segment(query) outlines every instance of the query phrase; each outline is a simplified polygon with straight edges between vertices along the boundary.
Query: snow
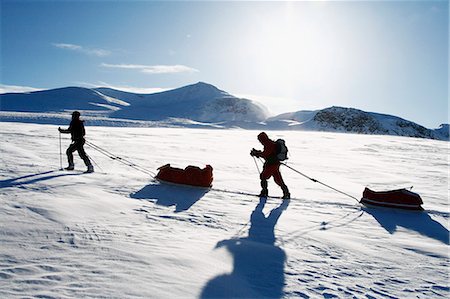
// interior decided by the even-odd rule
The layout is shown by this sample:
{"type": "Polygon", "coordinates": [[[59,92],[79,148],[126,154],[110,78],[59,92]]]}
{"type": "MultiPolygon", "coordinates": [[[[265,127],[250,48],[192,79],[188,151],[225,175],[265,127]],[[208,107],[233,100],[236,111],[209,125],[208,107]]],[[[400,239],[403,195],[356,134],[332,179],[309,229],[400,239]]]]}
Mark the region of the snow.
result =
{"type": "Polygon", "coordinates": [[[107,106],[101,106],[104,104],[118,108],[129,105],[127,102],[102,94],[98,91],[91,89],[79,87],[66,87],[57,89],[37,91],[26,93],[11,93],[1,94],[0,101],[0,106],[2,111],[35,112],[58,112],[66,110],[90,110],[100,112],[111,112],[107,106]]]}
{"type": "Polygon", "coordinates": [[[249,100],[237,98],[225,92],[210,84],[200,82],[194,84],[171,90],[147,95],[143,95],[141,99],[133,101],[131,105],[113,113],[112,117],[141,120],[152,120],[150,121],[164,120],[168,118],[184,118],[202,122],[207,122],[211,123],[225,121],[263,121],[266,117],[265,110],[254,104],[249,100]]]}
{"type": "Polygon", "coordinates": [[[198,82],[198,83],[151,94],[138,94],[107,88],[93,88],[70,87],[27,93],[0,94],[0,121],[10,121],[40,123],[54,123],[58,121],[48,116],[56,113],[55,117],[59,119],[62,112],[70,113],[74,110],[81,110],[83,118],[87,116],[93,125],[155,127],[192,127],[191,123],[194,122],[204,127],[239,128],[247,129],[319,131],[418,137],[449,141],[449,124],[443,124],[437,129],[429,129],[410,121],[395,116],[336,106],[314,111],[300,111],[284,113],[273,117],[268,117],[268,110],[262,104],[248,99],[238,98],[208,83],[198,82]]]}
{"type": "MultiPolygon", "coordinates": [[[[448,142],[401,137],[290,131],[270,131],[268,137],[285,139],[290,152],[289,165],[312,177],[357,197],[361,195],[365,186],[378,190],[414,186],[413,190],[423,196],[425,213],[361,207],[353,199],[327,189],[285,168],[281,172],[294,198],[288,202],[274,197],[265,201],[245,194],[259,192],[258,172],[248,152],[252,147],[261,148],[256,138],[258,131],[166,128],[87,127],[87,140],[152,171],[167,163],[177,167],[211,164],[214,169],[213,190],[206,190],[159,184],[148,176],[109,158],[86,146],[86,151],[97,164],[94,174],[59,171],[59,143],[57,126],[67,126],[69,120],[49,125],[0,122],[0,168],[0,298],[228,298],[449,298],[449,277],[448,142]]],[[[270,195],[280,196],[282,191],[269,180],[270,195]]],[[[76,155],[76,169],[84,171],[82,162],[76,155]]],[[[71,141],[63,134],[63,150],[71,141]]]]}

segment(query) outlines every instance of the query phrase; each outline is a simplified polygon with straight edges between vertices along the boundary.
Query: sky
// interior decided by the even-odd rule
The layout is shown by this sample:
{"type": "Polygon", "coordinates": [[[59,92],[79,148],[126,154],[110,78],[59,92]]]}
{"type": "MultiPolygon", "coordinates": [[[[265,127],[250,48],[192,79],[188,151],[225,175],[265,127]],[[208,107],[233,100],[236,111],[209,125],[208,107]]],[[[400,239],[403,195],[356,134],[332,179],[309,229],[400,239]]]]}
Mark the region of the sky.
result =
{"type": "Polygon", "coordinates": [[[321,109],[332,106],[342,106],[399,116],[430,128],[449,122],[448,87],[449,51],[449,1],[333,1],[209,2],[107,1],[15,1],[1,0],[0,92],[25,91],[72,86],[96,87],[101,86],[142,93],[149,93],[180,87],[201,81],[209,83],[234,95],[258,101],[265,105],[273,115],[292,111],[321,109]]]}

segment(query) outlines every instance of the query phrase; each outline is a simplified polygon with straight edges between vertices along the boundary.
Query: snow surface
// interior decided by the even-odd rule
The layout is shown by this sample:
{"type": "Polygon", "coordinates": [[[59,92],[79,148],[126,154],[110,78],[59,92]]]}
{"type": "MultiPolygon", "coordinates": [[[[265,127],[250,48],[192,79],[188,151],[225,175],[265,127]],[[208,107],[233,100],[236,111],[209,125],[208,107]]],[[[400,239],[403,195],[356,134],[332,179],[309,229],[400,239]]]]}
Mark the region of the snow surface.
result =
{"type": "MultiPolygon", "coordinates": [[[[410,212],[361,207],[352,199],[318,185],[283,167],[282,172],[294,198],[289,201],[273,198],[264,201],[245,194],[259,192],[258,172],[248,150],[259,147],[256,131],[149,128],[87,127],[87,140],[152,171],[167,163],[177,167],[211,164],[214,168],[213,190],[206,190],[159,184],[150,177],[86,147],[86,151],[96,163],[96,174],[59,171],[59,143],[57,125],[27,124],[0,122],[0,170],[0,298],[250,298],[449,298],[449,279],[448,142],[414,138],[310,132],[272,131],[269,137],[286,139],[290,152],[289,165],[358,198],[366,186],[378,190],[412,186],[423,197],[425,212],[410,212]]],[[[282,191],[270,179],[269,190],[271,195],[280,196],[282,191]]],[[[83,171],[82,162],[76,154],[76,168],[83,171]]],[[[63,135],[63,151],[70,142],[67,135],[63,135]]]]}

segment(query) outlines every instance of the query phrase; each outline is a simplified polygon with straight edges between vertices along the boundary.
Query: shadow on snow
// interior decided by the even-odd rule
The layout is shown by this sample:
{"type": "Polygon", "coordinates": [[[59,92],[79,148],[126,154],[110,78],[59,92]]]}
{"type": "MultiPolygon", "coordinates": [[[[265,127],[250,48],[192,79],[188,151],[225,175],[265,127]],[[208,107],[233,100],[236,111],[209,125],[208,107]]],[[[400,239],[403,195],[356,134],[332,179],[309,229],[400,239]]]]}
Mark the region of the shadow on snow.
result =
{"type": "Polygon", "coordinates": [[[0,180],[0,188],[14,187],[31,184],[52,179],[64,176],[80,175],[83,173],[77,172],[62,172],[54,170],[43,172],[32,174],[10,179],[0,180]]]}
{"type": "Polygon", "coordinates": [[[396,211],[391,209],[375,208],[370,208],[364,207],[364,211],[372,215],[383,228],[391,234],[394,234],[399,226],[415,231],[424,236],[432,238],[446,244],[449,244],[449,230],[435,220],[433,220],[427,212],[396,211]]]}
{"type": "Polygon", "coordinates": [[[168,207],[175,206],[175,212],[180,212],[188,210],[192,206],[206,194],[210,190],[205,188],[185,187],[184,186],[156,183],[151,183],[135,193],[130,194],[130,197],[136,199],[156,199],[156,204],[168,207]]]}
{"type": "Polygon", "coordinates": [[[283,294],[283,289],[285,280],[284,275],[284,266],[286,258],[285,252],[279,247],[275,245],[275,239],[274,228],[283,211],[289,206],[289,200],[285,200],[277,208],[273,209],[267,217],[263,214],[263,210],[266,200],[262,198],[250,216],[250,227],[247,238],[236,238],[220,241],[215,248],[225,247],[232,255],[234,260],[233,265],[233,271],[228,274],[221,275],[210,280],[202,290],[201,298],[281,298],[283,294]]]}

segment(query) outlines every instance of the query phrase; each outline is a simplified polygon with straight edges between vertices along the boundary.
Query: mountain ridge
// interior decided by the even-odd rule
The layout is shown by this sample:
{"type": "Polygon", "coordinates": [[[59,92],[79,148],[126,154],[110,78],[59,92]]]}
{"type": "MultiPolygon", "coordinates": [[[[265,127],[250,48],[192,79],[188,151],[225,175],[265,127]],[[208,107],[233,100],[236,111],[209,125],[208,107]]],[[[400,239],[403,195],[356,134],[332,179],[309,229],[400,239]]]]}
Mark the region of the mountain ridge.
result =
{"type": "Polygon", "coordinates": [[[10,93],[0,94],[0,120],[9,121],[18,121],[29,118],[28,122],[38,121],[39,117],[26,115],[26,113],[45,113],[47,123],[52,114],[66,113],[72,110],[79,110],[94,123],[102,125],[118,125],[123,119],[126,126],[146,126],[170,125],[181,126],[186,123],[189,128],[194,123],[207,127],[279,130],[302,130],[404,136],[445,140],[449,140],[449,124],[443,124],[437,129],[428,129],[418,124],[393,115],[364,111],[360,109],[334,106],[316,110],[302,110],[284,113],[274,116],[269,116],[267,108],[257,102],[248,99],[236,97],[208,83],[199,82],[170,90],[147,94],[133,93],[105,87],[94,88],[76,87],[68,87],[24,93],[10,93]],[[13,112],[23,112],[18,114],[13,112]]]}

